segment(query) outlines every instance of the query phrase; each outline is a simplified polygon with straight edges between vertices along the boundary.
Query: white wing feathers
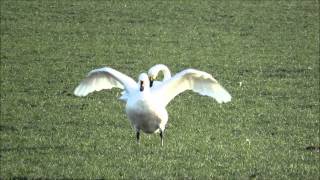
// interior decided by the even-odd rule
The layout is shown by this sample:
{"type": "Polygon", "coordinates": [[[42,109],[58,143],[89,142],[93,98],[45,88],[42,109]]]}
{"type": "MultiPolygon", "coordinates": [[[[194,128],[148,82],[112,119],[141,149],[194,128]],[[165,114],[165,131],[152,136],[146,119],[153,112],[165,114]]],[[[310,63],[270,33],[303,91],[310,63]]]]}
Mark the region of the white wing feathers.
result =
{"type": "Polygon", "coordinates": [[[219,103],[223,103],[231,101],[231,95],[209,74],[205,72],[193,69],[189,69],[179,72],[169,80],[162,83],[158,88],[154,89],[154,97],[161,97],[159,101],[166,105],[176,96],[186,90],[191,90],[200,94],[200,95],[204,95],[209,96],[215,99],[219,103]]]}
{"type": "Polygon", "coordinates": [[[99,91],[105,89],[117,88],[124,89],[128,93],[135,88],[136,88],[137,84],[133,79],[122,73],[113,69],[108,67],[103,67],[105,68],[96,69],[89,72],[86,78],[78,85],[74,91],[75,96],[85,96],[95,91],[99,91]]]}

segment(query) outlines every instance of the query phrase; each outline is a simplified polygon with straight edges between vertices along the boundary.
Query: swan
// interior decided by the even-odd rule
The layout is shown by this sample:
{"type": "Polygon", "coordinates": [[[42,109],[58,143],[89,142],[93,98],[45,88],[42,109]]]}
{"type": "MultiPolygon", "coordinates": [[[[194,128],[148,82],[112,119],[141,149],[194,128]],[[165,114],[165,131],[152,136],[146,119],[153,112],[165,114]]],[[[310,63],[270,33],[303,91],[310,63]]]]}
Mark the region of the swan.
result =
{"type": "Polygon", "coordinates": [[[125,93],[127,93],[128,97],[125,108],[126,113],[129,120],[136,133],[136,140],[139,145],[140,143],[140,131],[147,133],[160,133],[161,143],[163,147],[164,132],[168,118],[168,113],[166,109],[167,104],[177,95],[187,90],[191,90],[202,95],[208,96],[214,99],[219,103],[225,103],[231,101],[231,95],[209,74],[205,72],[193,69],[187,69],[180,72],[164,82],[154,87],[150,88],[150,81],[148,75],[145,73],[140,74],[137,83],[130,77],[116,70],[109,67],[104,67],[90,71],[88,75],[80,83],[74,90],[74,94],[81,97],[93,92],[105,89],[118,88],[125,89],[125,93]]]}
{"type": "MultiPolygon", "coordinates": [[[[171,78],[171,73],[169,69],[166,65],[160,64],[156,64],[150,68],[148,72],[148,76],[150,81],[150,86],[151,88],[154,84],[157,85],[161,83],[161,81],[155,81],[160,71],[161,72],[163,73],[163,81],[165,81],[171,78]]],[[[118,98],[124,102],[126,102],[128,98],[128,94],[124,91],[121,92],[121,96],[122,97],[118,98]]]]}
{"type": "Polygon", "coordinates": [[[150,82],[150,87],[152,87],[154,83],[155,84],[157,85],[161,83],[160,81],[155,81],[155,80],[157,77],[159,72],[161,71],[163,74],[163,81],[166,81],[170,79],[171,77],[171,73],[169,69],[166,65],[160,64],[156,64],[158,65],[155,65],[149,69],[148,74],[150,82]]]}

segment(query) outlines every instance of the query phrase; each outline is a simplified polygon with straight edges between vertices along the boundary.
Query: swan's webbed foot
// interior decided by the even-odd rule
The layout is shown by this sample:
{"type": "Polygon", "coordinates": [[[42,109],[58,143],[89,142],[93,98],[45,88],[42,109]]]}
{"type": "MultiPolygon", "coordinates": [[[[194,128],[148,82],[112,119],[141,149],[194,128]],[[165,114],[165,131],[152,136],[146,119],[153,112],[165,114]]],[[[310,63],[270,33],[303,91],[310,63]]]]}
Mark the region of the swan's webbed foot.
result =
{"type": "Polygon", "coordinates": [[[163,134],[164,134],[162,130],[160,130],[160,134],[161,142],[161,146],[163,146],[163,134]]]}
{"type": "Polygon", "coordinates": [[[140,144],[140,131],[138,129],[136,132],[136,138],[137,144],[140,144]]]}

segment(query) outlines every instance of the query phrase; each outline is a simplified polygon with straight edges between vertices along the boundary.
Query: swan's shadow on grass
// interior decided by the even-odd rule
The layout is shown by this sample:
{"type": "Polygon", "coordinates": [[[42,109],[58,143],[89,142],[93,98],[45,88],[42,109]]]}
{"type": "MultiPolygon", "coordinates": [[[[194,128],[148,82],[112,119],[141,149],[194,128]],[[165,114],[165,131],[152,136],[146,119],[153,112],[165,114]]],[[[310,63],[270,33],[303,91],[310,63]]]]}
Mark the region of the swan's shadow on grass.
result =
{"type": "Polygon", "coordinates": [[[40,151],[52,149],[57,150],[65,150],[67,146],[65,145],[56,145],[52,146],[49,145],[45,146],[38,146],[24,147],[20,147],[0,148],[0,152],[7,152],[14,151],[18,152],[29,151],[40,151]]]}
{"type": "Polygon", "coordinates": [[[319,153],[320,151],[320,146],[309,146],[305,148],[307,150],[313,152],[315,152],[319,153]]]}
{"type": "Polygon", "coordinates": [[[0,125],[0,132],[3,131],[17,131],[18,129],[16,127],[7,125],[0,125]]]}

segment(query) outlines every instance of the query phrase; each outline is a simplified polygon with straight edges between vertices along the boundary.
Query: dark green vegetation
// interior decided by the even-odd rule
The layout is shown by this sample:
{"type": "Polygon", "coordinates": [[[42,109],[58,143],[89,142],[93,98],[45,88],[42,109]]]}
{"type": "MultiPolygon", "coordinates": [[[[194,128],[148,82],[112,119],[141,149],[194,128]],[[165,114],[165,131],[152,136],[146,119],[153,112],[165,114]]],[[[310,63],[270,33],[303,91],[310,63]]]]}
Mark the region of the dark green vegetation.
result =
{"type": "Polygon", "coordinates": [[[319,153],[312,149],[319,146],[319,2],[315,0],[213,1],[48,1],[1,0],[1,122],[0,127],[1,139],[0,154],[1,164],[0,177],[97,178],[120,179],[194,178],[203,179],[212,177],[221,178],[246,178],[319,179],[319,153]],[[96,93],[84,98],[72,96],[73,89],[90,70],[107,65],[136,78],[156,63],[164,63],[175,73],[190,66],[213,74],[234,97],[231,103],[220,105],[208,98],[189,92],[180,95],[169,104],[169,126],[165,135],[165,146],[161,148],[159,135],[142,135],[140,147],[135,142],[135,135],[124,113],[124,104],[117,99],[121,91],[117,89],[96,93]]]}

